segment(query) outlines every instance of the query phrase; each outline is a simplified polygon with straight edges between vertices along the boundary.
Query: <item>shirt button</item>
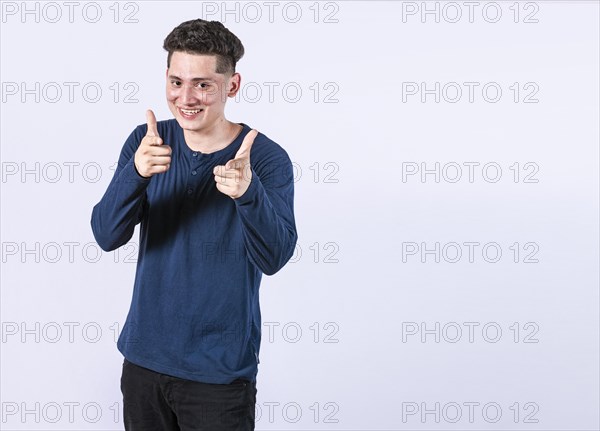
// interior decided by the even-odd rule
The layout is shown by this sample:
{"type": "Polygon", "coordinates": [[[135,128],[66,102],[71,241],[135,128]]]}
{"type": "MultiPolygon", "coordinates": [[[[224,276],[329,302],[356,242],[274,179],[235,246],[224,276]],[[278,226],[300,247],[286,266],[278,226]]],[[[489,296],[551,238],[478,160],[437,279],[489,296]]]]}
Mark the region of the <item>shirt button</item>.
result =
{"type": "Polygon", "coordinates": [[[192,153],[193,157],[197,157],[198,155],[198,153],[196,152],[194,152],[192,153]]]}
{"type": "Polygon", "coordinates": [[[193,190],[192,189],[188,189],[187,192],[188,196],[189,195],[193,193],[193,190]]]}
{"type": "Polygon", "coordinates": [[[196,169],[195,171],[194,169],[191,173],[192,175],[196,175],[197,173],[196,169]]]}

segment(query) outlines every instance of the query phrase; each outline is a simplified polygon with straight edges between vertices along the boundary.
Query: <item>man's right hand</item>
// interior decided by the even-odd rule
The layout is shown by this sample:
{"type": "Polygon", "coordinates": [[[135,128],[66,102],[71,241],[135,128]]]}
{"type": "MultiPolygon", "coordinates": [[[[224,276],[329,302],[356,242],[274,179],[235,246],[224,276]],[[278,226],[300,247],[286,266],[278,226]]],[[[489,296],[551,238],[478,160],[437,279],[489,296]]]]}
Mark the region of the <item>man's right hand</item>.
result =
{"type": "Polygon", "coordinates": [[[134,162],[137,172],[143,177],[149,178],[154,174],[166,172],[170,168],[172,150],[170,146],[164,144],[158,133],[157,126],[157,122],[154,114],[152,110],[146,110],[147,127],[148,126],[146,135],[142,140],[134,156],[134,162]]]}

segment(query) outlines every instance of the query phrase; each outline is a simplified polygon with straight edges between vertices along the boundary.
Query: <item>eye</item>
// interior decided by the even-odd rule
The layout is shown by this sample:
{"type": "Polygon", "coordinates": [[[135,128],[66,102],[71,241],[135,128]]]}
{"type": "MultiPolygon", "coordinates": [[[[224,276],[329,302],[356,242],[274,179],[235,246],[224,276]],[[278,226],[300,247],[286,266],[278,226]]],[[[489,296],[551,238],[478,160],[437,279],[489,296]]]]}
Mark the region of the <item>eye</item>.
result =
{"type": "Polygon", "coordinates": [[[200,88],[205,89],[209,87],[211,85],[207,83],[199,83],[196,85],[200,88]]]}
{"type": "Polygon", "coordinates": [[[177,80],[171,80],[171,84],[174,86],[179,87],[181,84],[181,82],[177,80]]]}

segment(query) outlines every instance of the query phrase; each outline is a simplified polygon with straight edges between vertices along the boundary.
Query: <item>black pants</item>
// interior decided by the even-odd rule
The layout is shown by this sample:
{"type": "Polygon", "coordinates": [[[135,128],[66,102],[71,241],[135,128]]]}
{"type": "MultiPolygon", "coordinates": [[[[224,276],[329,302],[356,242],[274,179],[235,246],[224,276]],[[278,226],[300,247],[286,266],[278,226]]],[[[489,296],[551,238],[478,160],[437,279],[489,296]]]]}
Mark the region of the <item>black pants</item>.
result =
{"type": "Polygon", "coordinates": [[[238,379],[230,384],[209,384],[192,381],[154,372],[124,360],[121,382],[121,390],[123,394],[123,407],[125,431],[253,431],[255,426],[256,383],[245,380],[238,379]]]}

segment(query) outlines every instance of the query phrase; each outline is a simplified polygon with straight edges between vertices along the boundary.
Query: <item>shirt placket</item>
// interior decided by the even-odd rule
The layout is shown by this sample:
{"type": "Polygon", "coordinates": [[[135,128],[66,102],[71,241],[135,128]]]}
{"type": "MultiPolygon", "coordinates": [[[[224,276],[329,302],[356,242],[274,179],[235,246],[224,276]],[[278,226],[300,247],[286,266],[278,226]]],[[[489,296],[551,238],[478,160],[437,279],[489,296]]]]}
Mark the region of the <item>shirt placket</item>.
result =
{"type": "Polygon", "coordinates": [[[191,203],[194,201],[197,196],[197,191],[200,186],[202,181],[206,181],[205,171],[210,162],[211,154],[206,154],[196,151],[191,151],[189,155],[190,161],[190,167],[187,175],[186,188],[186,202],[191,203]]]}

